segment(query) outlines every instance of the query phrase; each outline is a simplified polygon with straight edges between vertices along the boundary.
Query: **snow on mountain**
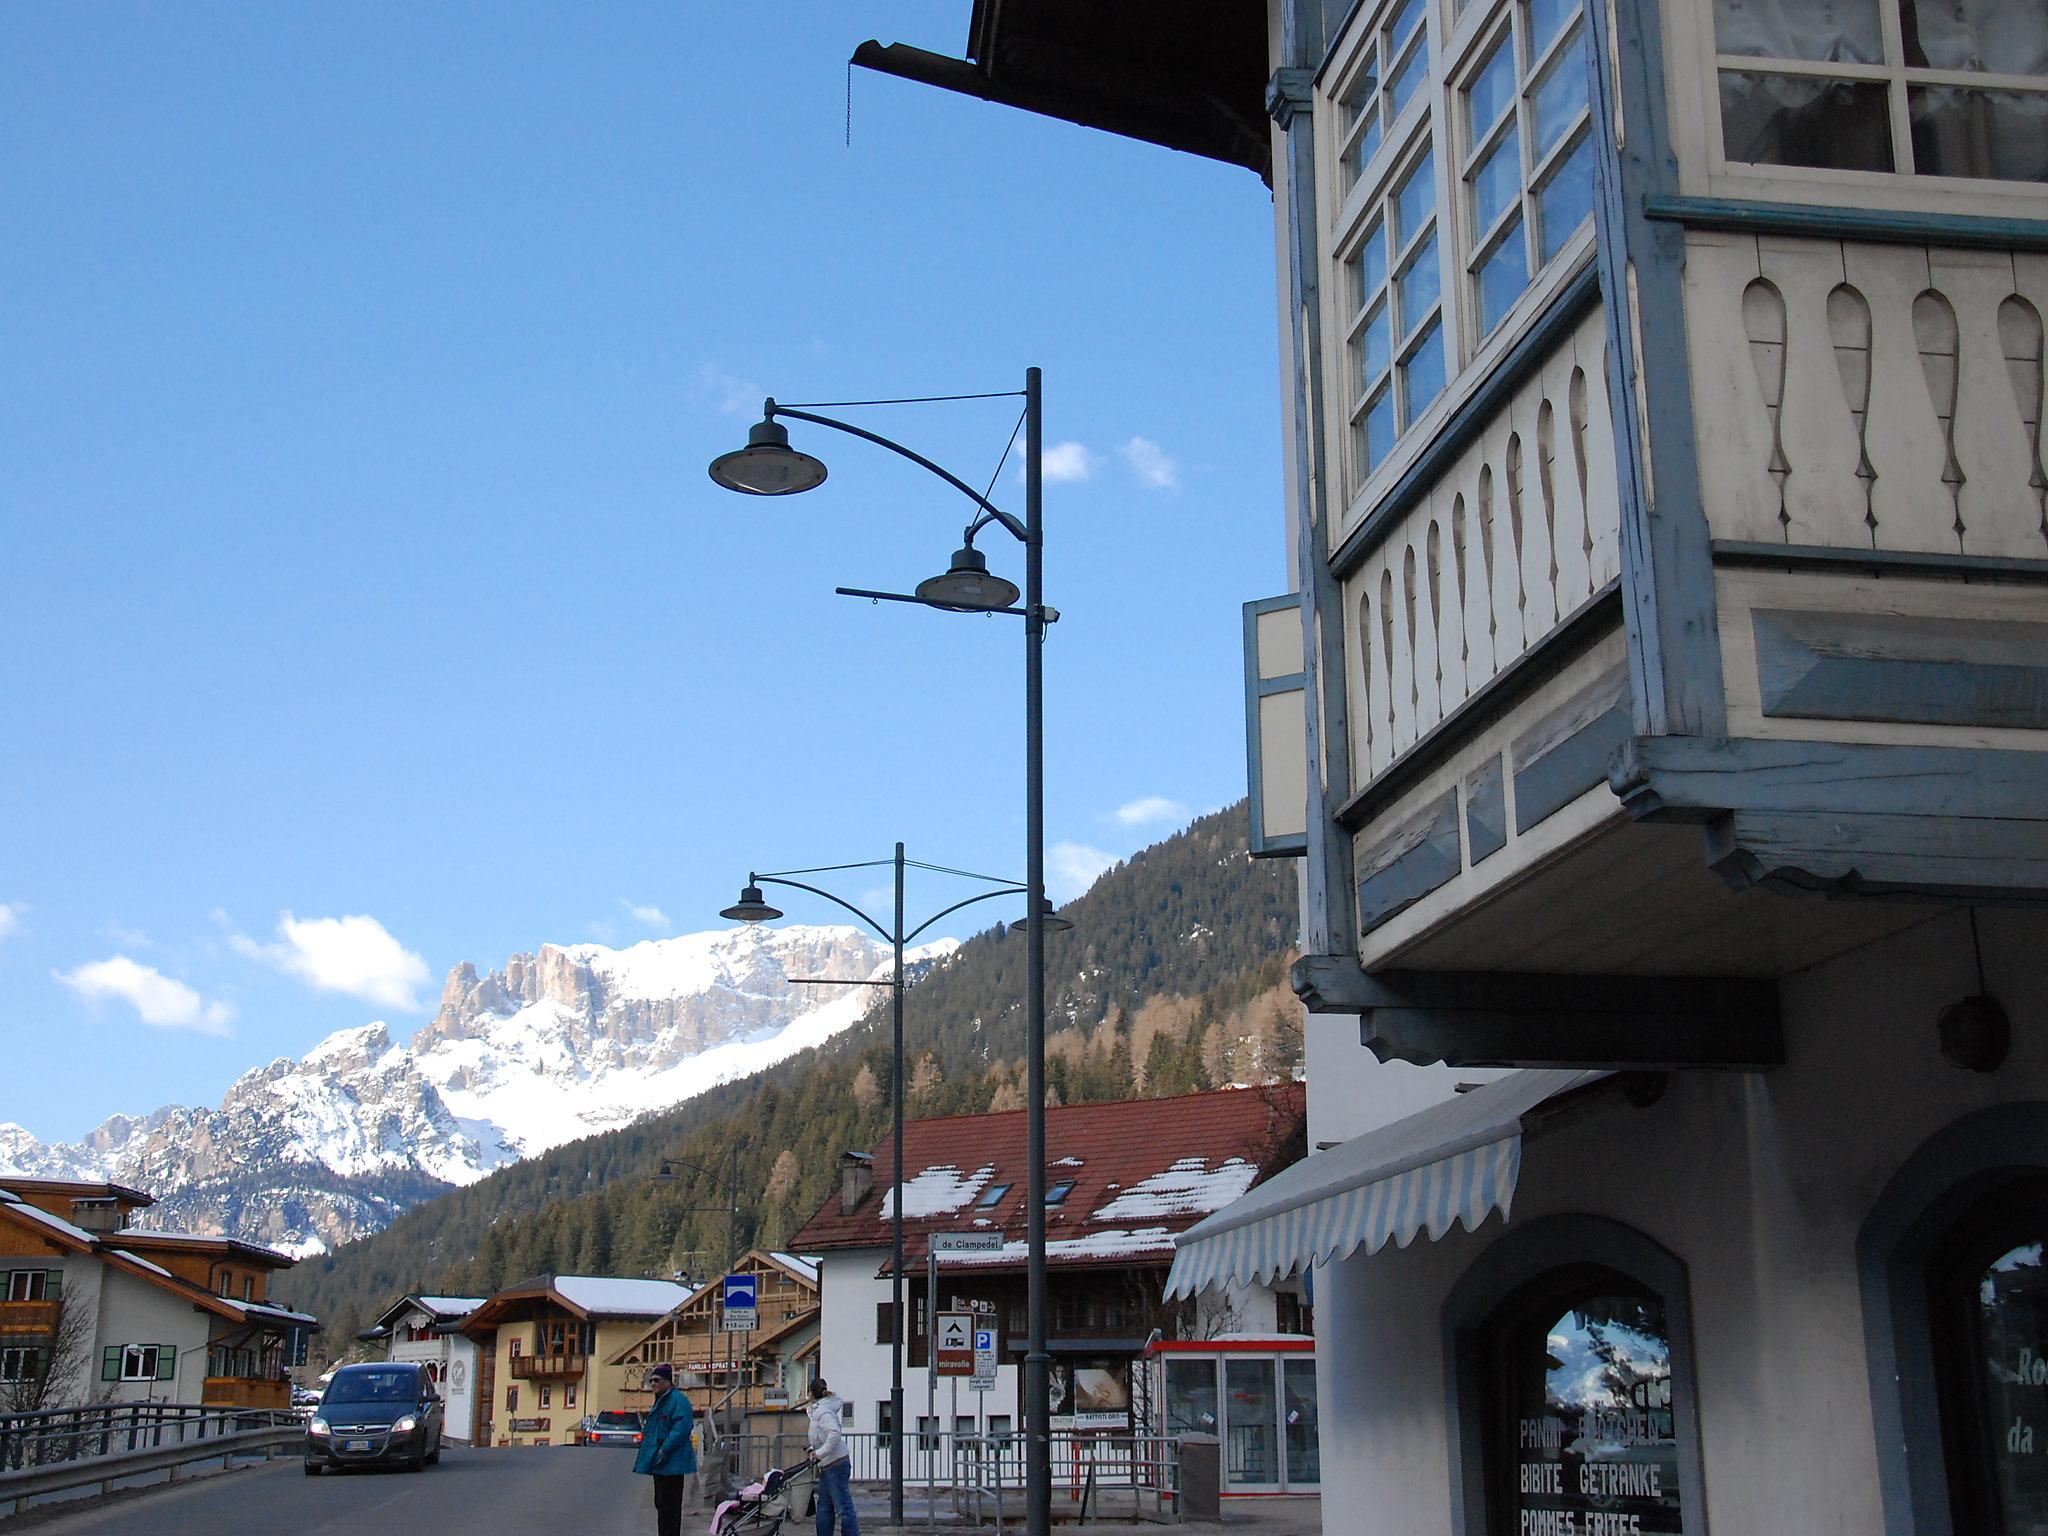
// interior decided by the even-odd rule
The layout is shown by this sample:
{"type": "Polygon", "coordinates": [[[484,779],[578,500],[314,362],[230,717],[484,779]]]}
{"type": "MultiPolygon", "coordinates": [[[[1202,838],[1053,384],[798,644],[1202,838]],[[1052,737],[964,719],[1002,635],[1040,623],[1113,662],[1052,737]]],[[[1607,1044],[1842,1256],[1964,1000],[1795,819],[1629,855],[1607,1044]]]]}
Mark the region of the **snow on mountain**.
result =
{"type": "MultiPolygon", "coordinates": [[[[0,1173],[115,1180],[157,1194],[156,1224],[235,1235],[305,1255],[380,1228],[414,1202],[566,1141],[630,1122],[824,1041],[856,1022],[875,997],[867,986],[796,986],[793,978],[883,979],[892,961],[888,950],[851,927],[745,927],[649,941],[616,950],[593,944],[541,947],[481,976],[467,961],[450,972],[434,1019],[400,1045],[382,1020],[335,1032],[295,1061],[283,1057],[238,1078],[215,1111],[168,1105],[145,1117],[113,1116],[80,1142],[44,1144],[18,1125],[0,1122],[0,1173]]],[[[949,939],[909,953],[920,969],[945,958],[958,945],[949,939]]]]}

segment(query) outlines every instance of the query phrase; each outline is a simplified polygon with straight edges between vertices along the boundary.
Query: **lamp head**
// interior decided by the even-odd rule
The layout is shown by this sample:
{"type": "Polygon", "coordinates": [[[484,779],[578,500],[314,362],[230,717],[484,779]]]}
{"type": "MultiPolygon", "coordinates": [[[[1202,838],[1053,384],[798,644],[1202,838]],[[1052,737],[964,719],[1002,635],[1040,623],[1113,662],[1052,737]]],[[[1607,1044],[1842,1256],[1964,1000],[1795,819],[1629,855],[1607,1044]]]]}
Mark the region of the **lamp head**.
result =
{"type": "Polygon", "coordinates": [[[789,446],[788,430],[770,415],[749,429],[747,447],[718,456],[709,466],[710,478],[726,489],[748,494],[770,496],[793,494],[814,488],[825,480],[827,473],[824,463],[789,446]]]}
{"type": "Polygon", "coordinates": [[[1007,608],[1018,600],[1021,591],[1006,579],[989,574],[985,557],[969,543],[954,553],[947,572],[921,582],[915,590],[918,598],[937,606],[964,612],[986,611],[1007,608]]]}
{"type": "Polygon", "coordinates": [[[784,916],[783,912],[767,903],[759,886],[751,883],[744,886],[737,903],[720,911],[720,916],[729,920],[752,924],[778,919],[784,916]]]}
{"type": "MultiPolygon", "coordinates": [[[[1041,898],[1040,908],[1041,928],[1048,933],[1057,933],[1071,931],[1074,925],[1071,921],[1058,915],[1050,898],[1041,898]]],[[[1010,932],[1022,935],[1028,931],[1028,923],[1021,919],[1010,924],[1010,932]]]]}

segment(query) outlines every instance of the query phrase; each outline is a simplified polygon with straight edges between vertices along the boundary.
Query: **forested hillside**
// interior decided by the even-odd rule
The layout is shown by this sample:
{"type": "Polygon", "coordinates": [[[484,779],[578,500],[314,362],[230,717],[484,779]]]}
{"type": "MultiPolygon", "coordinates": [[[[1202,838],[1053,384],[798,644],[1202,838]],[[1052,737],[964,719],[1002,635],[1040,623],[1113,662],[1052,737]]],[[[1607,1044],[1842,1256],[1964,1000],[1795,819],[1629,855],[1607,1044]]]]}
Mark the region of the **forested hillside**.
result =
{"type": "MultiPolygon", "coordinates": [[[[781,1243],[830,1191],[840,1150],[871,1147],[887,1132],[891,1069],[886,991],[863,1023],[821,1047],[630,1127],[569,1144],[409,1211],[385,1230],[280,1276],[279,1293],[325,1321],[325,1354],[338,1355],[367,1317],[407,1289],[478,1295],[537,1272],[708,1275],[726,1261],[729,1160],[738,1148],[738,1245],[781,1243]],[[669,1157],[673,1176],[654,1178],[669,1157]]],[[[1074,930],[1048,936],[1048,1098],[1062,1103],[1169,1094],[1290,1074],[1299,1060],[1299,1023],[1285,976],[1297,923],[1294,866],[1248,858],[1243,803],[1205,818],[1115,868],[1065,910],[1074,930]]],[[[912,1117],[1022,1106],[1025,939],[998,926],[975,937],[906,997],[907,1111],[912,1117]]]]}

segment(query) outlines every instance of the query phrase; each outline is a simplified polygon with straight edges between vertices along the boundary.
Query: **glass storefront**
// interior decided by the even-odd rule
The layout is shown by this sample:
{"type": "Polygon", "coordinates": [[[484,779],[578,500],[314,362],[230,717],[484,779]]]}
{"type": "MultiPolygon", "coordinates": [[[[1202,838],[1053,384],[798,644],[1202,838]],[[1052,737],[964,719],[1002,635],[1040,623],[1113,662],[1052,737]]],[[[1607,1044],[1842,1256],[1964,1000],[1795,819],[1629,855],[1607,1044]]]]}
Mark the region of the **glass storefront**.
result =
{"type": "Polygon", "coordinates": [[[1168,1436],[1192,1433],[1217,1436],[1222,1448],[1223,1492],[1240,1494],[1313,1491],[1321,1481],[1315,1359],[1308,1353],[1170,1353],[1163,1360],[1162,1428],[1168,1436]]]}
{"type": "Polygon", "coordinates": [[[1990,1536],[2048,1536],[2048,1298],[2048,1203],[2031,1203],[2014,1212],[2010,1203],[1990,1222],[1966,1223],[1952,1263],[1937,1277],[1938,1295],[1945,1295],[1948,1312],[1944,1368],[1951,1490],[1957,1527],[1990,1536]]]}

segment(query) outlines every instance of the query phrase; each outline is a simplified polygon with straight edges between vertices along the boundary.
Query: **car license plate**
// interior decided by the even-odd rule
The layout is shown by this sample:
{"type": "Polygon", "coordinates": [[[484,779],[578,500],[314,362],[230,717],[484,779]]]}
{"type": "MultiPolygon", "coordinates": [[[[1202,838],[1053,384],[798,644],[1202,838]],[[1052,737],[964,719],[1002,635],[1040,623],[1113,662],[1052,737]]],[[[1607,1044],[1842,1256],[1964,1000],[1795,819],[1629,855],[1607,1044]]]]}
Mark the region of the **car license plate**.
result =
{"type": "Polygon", "coordinates": [[[352,1452],[365,1452],[370,1449],[371,1441],[364,1439],[355,1439],[345,1442],[345,1450],[352,1452]]]}

